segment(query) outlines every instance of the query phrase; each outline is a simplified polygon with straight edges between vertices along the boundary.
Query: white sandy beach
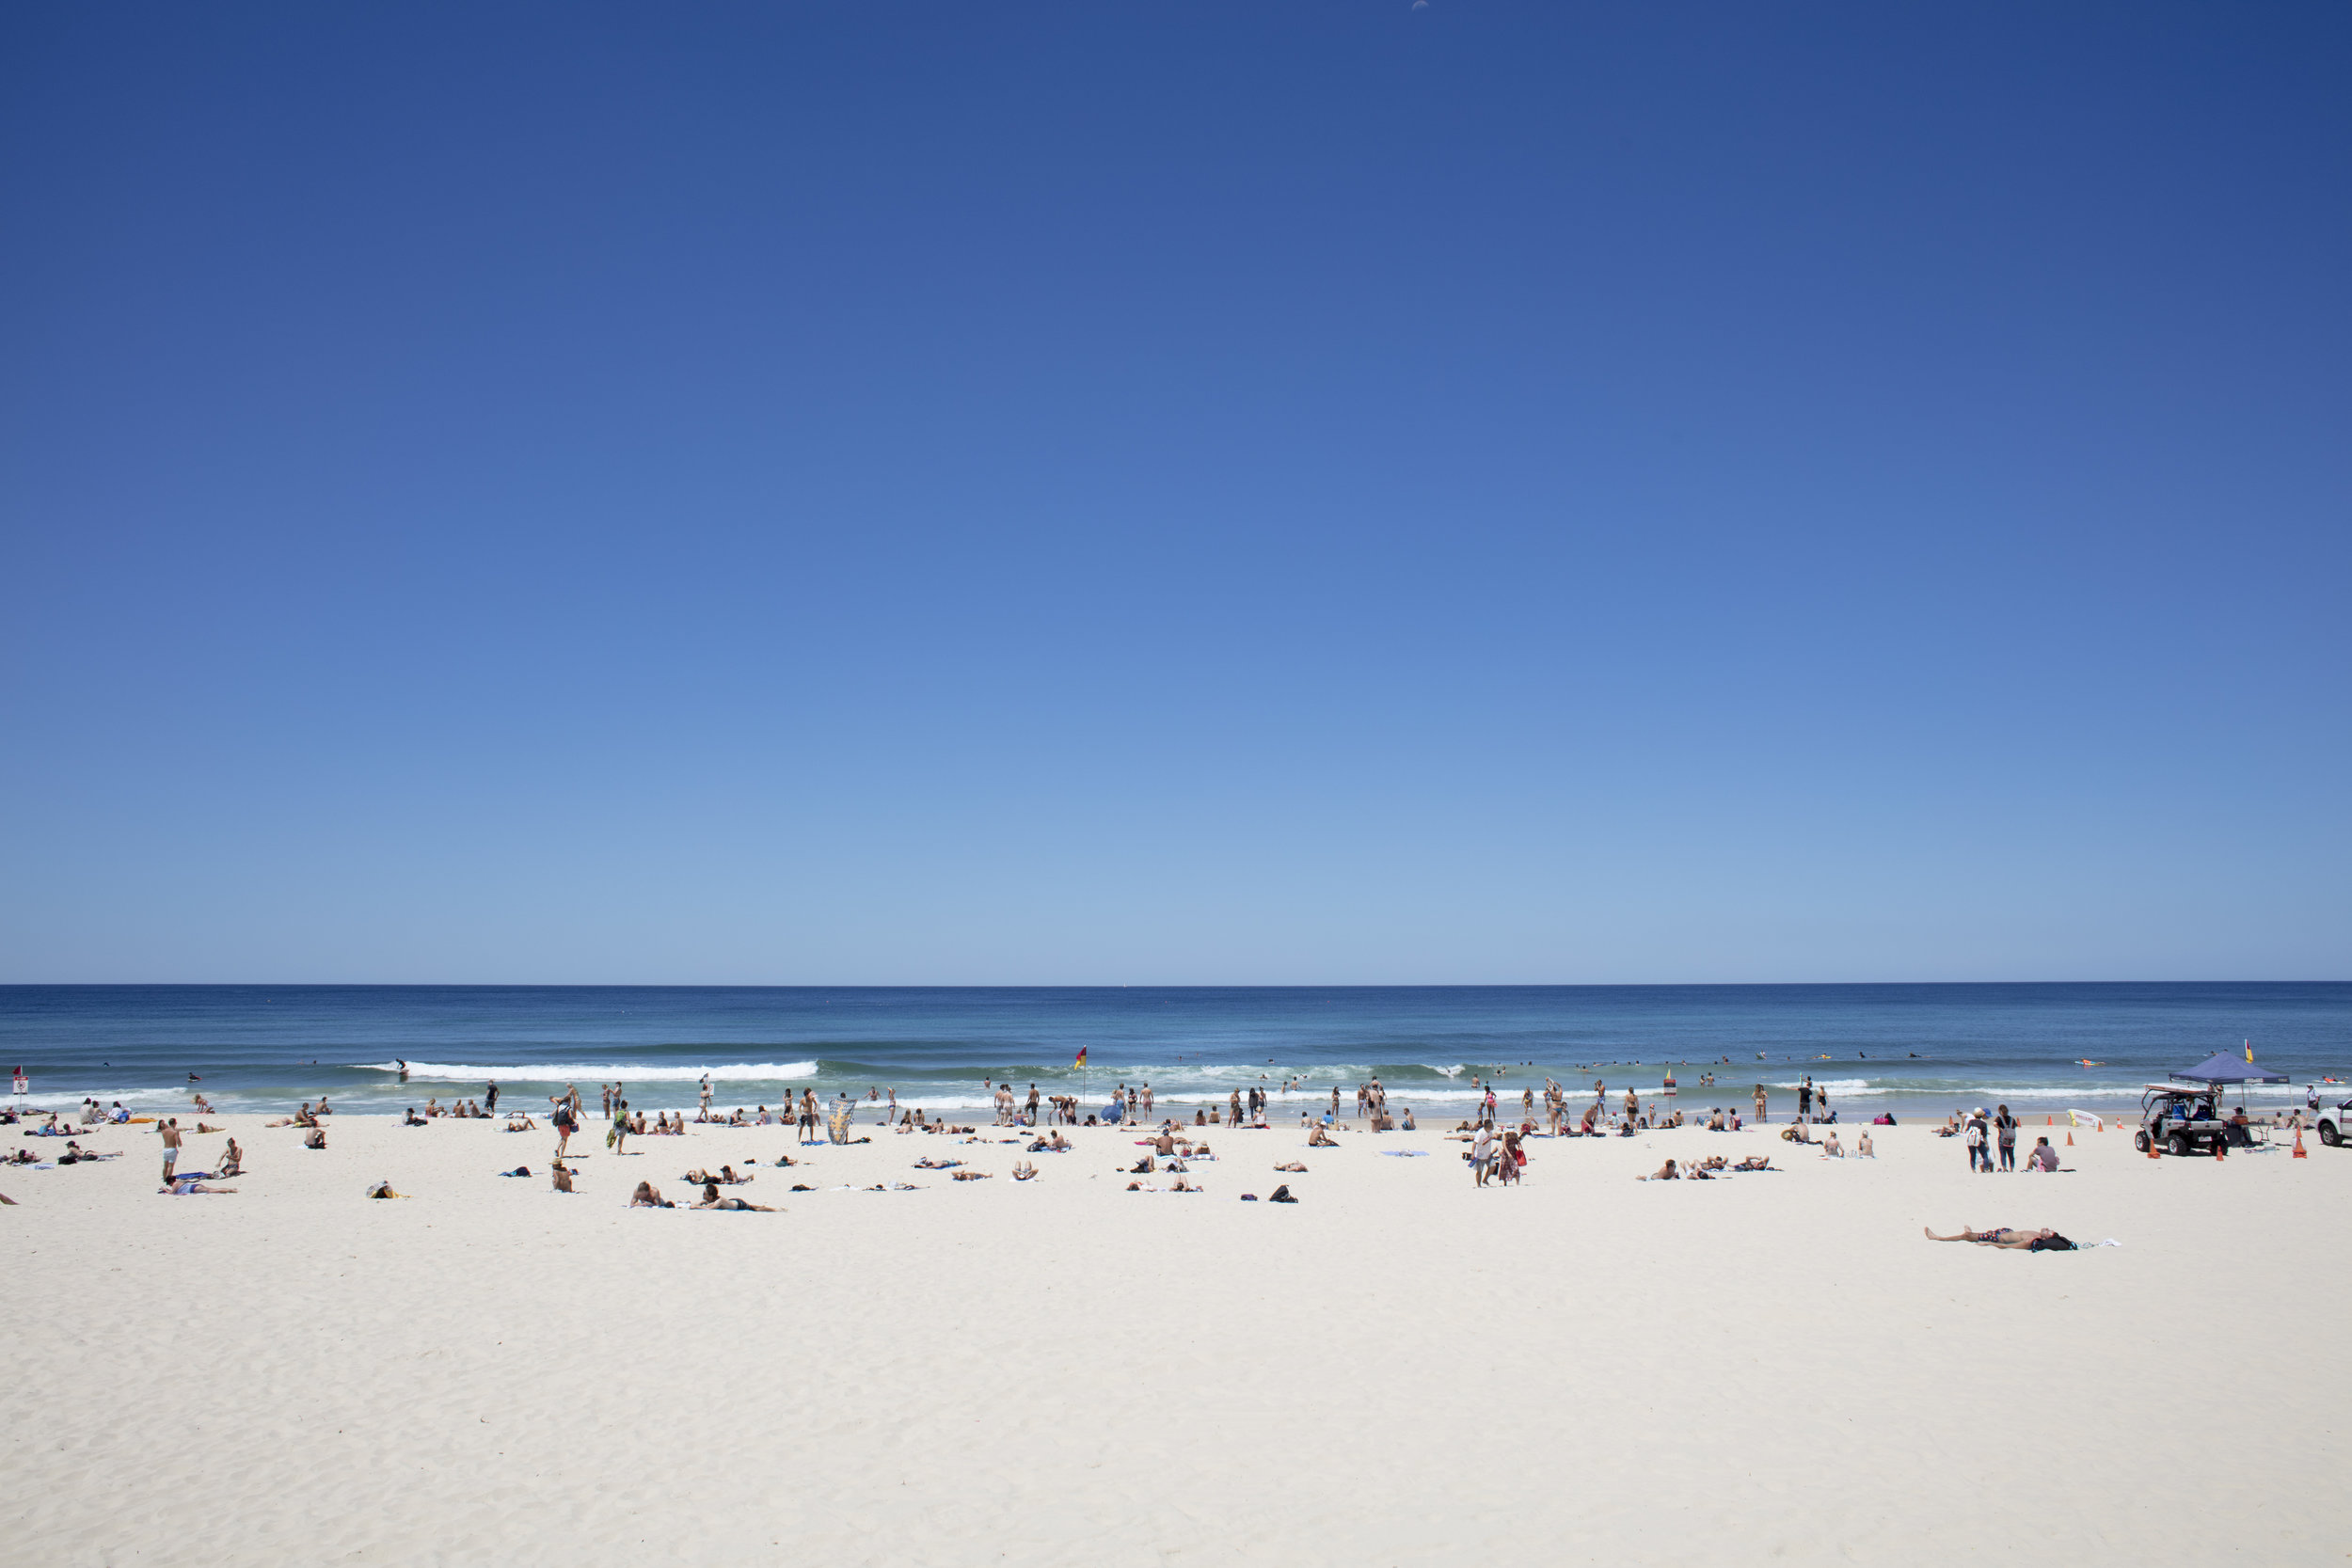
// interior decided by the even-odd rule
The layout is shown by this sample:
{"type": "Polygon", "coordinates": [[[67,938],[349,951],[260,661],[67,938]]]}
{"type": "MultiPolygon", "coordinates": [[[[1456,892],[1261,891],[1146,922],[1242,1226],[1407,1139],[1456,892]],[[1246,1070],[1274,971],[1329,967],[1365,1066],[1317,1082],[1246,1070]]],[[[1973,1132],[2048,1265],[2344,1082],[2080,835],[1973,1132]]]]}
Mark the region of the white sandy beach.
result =
{"type": "MultiPolygon", "coordinates": [[[[1536,1142],[1523,1187],[1478,1192],[1443,1135],[1343,1133],[1340,1149],[1307,1149],[1298,1131],[1210,1132],[1220,1159],[1192,1166],[1204,1196],[1124,1192],[1136,1133],[1080,1128],[1033,1184],[910,1170],[925,1155],[1009,1172],[1013,1145],[887,1134],[777,1170],[790,1130],[701,1128],[613,1156],[584,1136],[577,1195],[548,1190],[549,1133],[505,1134],[501,1122],[335,1117],[323,1153],[252,1117],[227,1117],[249,1164],[234,1196],[163,1197],[151,1128],[96,1129],[84,1142],[128,1155],[105,1165],[0,1173],[13,1262],[10,1560],[31,1564],[412,1563],[1464,1563],[1500,1553],[1539,1561],[2344,1561],[2346,1373],[2338,1332],[2352,1279],[2352,1151],[2147,1161],[2122,1132],[2077,1132],[2061,1175],[1971,1176],[1960,1148],[1919,1128],[1877,1129],[1878,1160],[1827,1162],[1764,1131],[1536,1142]],[[626,1209],[641,1177],[686,1202],[685,1169],[756,1160],[763,1214],[626,1209]],[[2122,1247],[2042,1256],[1922,1240],[1963,1225],[2043,1226],[2122,1247]],[[1704,1183],[1636,1183],[1665,1156],[1769,1152],[1788,1170],[1704,1183]],[[1299,1204],[1239,1203],[1288,1181],[1299,1204]],[[379,1177],[410,1197],[365,1200],[379,1177]],[[835,1190],[904,1180],[921,1192],[835,1190]]],[[[192,1139],[183,1168],[208,1168],[214,1136],[192,1139]]]]}

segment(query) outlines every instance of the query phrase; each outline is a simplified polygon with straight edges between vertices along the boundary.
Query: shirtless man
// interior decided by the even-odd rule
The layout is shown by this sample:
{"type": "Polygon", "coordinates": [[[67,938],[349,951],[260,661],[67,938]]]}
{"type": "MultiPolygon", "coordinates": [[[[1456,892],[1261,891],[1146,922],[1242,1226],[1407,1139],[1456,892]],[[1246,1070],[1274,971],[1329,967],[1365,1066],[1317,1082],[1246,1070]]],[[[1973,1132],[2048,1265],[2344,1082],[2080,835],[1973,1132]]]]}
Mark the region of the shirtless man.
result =
{"type": "Polygon", "coordinates": [[[1681,1179],[1675,1160],[1668,1158],[1658,1171],[1648,1175],[1637,1177],[1636,1180],[1675,1180],[1681,1179]]]}
{"type": "Polygon", "coordinates": [[[752,1204],[739,1197],[722,1197],[716,1184],[707,1184],[702,1201],[692,1204],[691,1208],[739,1212],[774,1212],[771,1207],[752,1204]]]}
{"type": "Polygon", "coordinates": [[[642,1180],[637,1184],[630,1200],[629,1207],[672,1207],[673,1205],[663,1200],[658,1189],[648,1181],[642,1180]]]}
{"type": "Polygon", "coordinates": [[[2058,1231],[2045,1227],[2029,1231],[2008,1227],[1999,1227],[1979,1231],[1964,1227],[1961,1234],[1939,1236],[1923,1227],[1923,1233],[1929,1240],[1940,1242],[1966,1242],[2009,1249],[2042,1250],[2046,1248],[2036,1245],[2059,1239],[2058,1231]]]}
{"type": "Polygon", "coordinates": [[[242,1150],[232,1136],[228,1142],[226,1148],[215,1172],[216,1176],[225,1177],[242,1175],[242,1150]]]}
{"type": "Polygon", "coordinates": [[[553,1164],[551,1173],[552,1190],[567,1194],[575,1192],[571,1172],[558,1158],[553,1164]]]}
{"type": "Polygon", "coordinates": [[[182,1144],[182,1134],[175,1117],[160,1123],[159,1132],[163,1142],[162,1162],[162,1180],[166,1188],[169,1188],[173,1180],[174,1167],[179,1157],[182,1144]]]}

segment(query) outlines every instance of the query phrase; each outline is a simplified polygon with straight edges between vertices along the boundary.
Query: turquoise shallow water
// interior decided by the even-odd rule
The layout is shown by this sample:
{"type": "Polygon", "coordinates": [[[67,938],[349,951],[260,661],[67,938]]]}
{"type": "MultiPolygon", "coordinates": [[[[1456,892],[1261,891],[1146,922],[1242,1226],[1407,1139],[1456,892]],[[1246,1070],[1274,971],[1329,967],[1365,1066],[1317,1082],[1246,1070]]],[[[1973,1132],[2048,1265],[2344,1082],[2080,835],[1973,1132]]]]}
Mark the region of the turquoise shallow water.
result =
{"type": "Polygon", "coordinates": [[[185,1104],[191,1073],[220,1110],[279,1108],[326,1092],[346,1112],[394,1112],[427,1096],[476,1095],[494,1077],[510,1101],[617,1080],[637,1108],[691,1107],[706,1072],[720,1106],[776,1104],[788,1093],[896,1087],[900,1103],[940,1108],[985,1104],[990,1079],[1104,1101],[1114,1084],[1150,1082],[1164,1104],[1301,1077],[1317,1096],[1377,1073],[1397,1101],[1445,1115],[1469,1102],[1472,1074],[1500,1072],[1506,1093],[1550,1074],[1577,1092],[1598,1079],[1652,1093],[1674,1064],[1683,1104],[1744,1103],[1754,1083],[1770,1085],[1779,1113],[1802,1073],[1827,1086],[1844,1115],[1921,1115],[2004,1100],[2024,1113],[2133,1102],[2140,1084],[2251,1038],[2258,1061],[2294,1081],[2250,1096],[2258,1103],[2300,1101],[2306,1082],[2352,1076],[2352,983],[1664,987],[1018,989],[247,987],[0,987],[0,1057],[31,1074],[34,1104],[70,1105],[86,1094],[136,1107],[185,1104]],[[1072,1065],[1082,1044],[1090,1055],[1083,1076],[1072,1065]],[[1719,1089],[1696,1083],[1712,1063],[1719,1089]]]}

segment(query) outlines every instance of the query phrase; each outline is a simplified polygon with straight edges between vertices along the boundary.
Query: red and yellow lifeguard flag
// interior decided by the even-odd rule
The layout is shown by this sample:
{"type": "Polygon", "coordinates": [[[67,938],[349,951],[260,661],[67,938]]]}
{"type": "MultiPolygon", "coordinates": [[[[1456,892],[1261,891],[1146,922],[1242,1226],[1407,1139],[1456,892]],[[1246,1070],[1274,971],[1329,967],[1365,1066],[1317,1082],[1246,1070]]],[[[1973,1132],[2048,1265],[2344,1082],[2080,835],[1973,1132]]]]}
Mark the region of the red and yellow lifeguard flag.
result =
{"type": "Polygon", "coordinates": [[[2253,1061],[2253,1055],[2250,1045],[2250,1038],[2245,1042],[2245,1059],[2250,1065],[2253,1061]]]}
{"type": "Polygon", "coordinates": [[[1088,1061],[1088,1048],[1082,1045],[1077,1052],[1073,1068],[1080,1069],[1086,1068],[1088,1061]]]}

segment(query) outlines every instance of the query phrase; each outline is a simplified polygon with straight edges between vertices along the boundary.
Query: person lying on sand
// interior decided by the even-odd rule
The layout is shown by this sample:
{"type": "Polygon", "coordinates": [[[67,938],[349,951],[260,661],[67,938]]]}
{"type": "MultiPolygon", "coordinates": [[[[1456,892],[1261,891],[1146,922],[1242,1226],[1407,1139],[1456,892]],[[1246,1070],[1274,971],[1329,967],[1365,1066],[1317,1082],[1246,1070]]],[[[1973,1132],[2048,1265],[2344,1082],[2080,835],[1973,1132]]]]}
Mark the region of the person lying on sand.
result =
{"type": "Polygon", "coordinates": [[[160,1193],[174,1196],[210,1195],[233,1195],[238,1189],[209,1185],[194,1177],[178,1178],[170,1184],[159,1189],[160,1193]]]}
{"type": "Polygon", "coordinates": [[[1751,1156],[1729,1167],[1733,1171],[1764,1171],[1773,1169],[1769,1157],[1751,1156]]]}
{"type": "Polygon", "coordinates": [[[1675,1159],[1669,1158],[1658,1171],[1645,1176],[1637,1177],[1636,1180],[1677,1180],[1680,1177],[1675,1159]]]}
{"type": "Polygon", "coordinates": [[[1307,1173],[1308,1167],[1302,1163],[1294,1162],[1286,1164],[1279,1164],[1273,1167],[1277,1172],[1293,1173],[1307,1173]]]}
{"type": "Polygon", "coordinates": [[[415,1107],[407,1107],[404,1119],[403,1126],[426,1126],[426,1119],[419,1116],[415,1107]]]}
{"type": "Polygon", "coordinates": [[[1039,1175],[1036,1167],[1027,1160],[1017,1161],[1011,1172],[1012,1179],[1019,1182],[1033,1180],[1039,1175]]]}
{"type": "Polygon", "coordinates": [[[1152,1173],[1156,1168],[1153,1157],[1148,1154],[1130,1168],[1129,1173],[1139,1175],[1152,1173]]]}
{"type": "Polygon", "coordinates": [[[966,1181],[991,1179],[991,1173],[982,1172],[966,1168],[953,1171],[951,1179],[958,1181],[966,1181]]]}
{"type": "Polygon", "coordinates": [[[1191,1183],[1180,1177],[1170,1190],[1179,1193],[1199,1193],[1206,1190],[1191,1183]]]}
{"type": "Polygon", "coordinates": [[[385,1199],[399,1198],[405,1196],[393,1190],[388,1180],[380,1180],[367,1187],[365,1195],[370,1199],[385,1199]]]}
{"type": "Polygon", "coordinates": [[[513,1132],[537,1131],[538,1125],[528,1113],[510,1113],[504,1132],[513,1132]]]}
{"type": "Polygon", "coordinates": [[[705,1209],[728,1212],[775,1212],[771,1207],[753,1204],[738,1197],[721,1196],[716,1183],[706,1183],[703,1200],[691,1206],[695,1209],[705,1209]]]}
{"type": "Polygon", "coordinates": [[[1981,1231],[1964,1226],[1961,1234],[1939,1236],[1923,1227],[1923,1233],[1929,1240],[1940,1242],[1966,1242],[2001,1248],[2029,1250],[2072,1250],[2074,1245],[2053,1229],[2045,1227],[2030,1231],[2009,1227],[1996,1227],[1981,1231]]]}
{"type": "Polygon", "coordinates": [[[662,1198],[658,1189],[648,1181],[641,1180],[637,1185],[630,1199],[629,1207],[646,1207],[668,1208],[675,1206],[662,1198]]]}

